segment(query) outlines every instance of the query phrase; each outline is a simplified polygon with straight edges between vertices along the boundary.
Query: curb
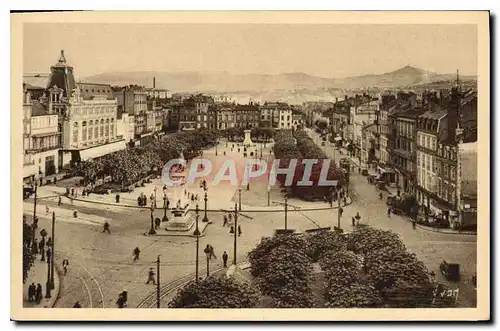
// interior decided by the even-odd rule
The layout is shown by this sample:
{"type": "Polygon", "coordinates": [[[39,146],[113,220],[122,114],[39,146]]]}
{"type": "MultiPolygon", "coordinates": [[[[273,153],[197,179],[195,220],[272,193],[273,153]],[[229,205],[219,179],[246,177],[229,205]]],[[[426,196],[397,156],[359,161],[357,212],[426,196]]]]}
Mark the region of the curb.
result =
{"type": "MultiPolygon", "coordinates": [[[[119,207],[132,208],[146,210],[150,210],[150,207],[142,207],[130,205],[123,205],[114,203],[104,202],[100,202],[92,200],[86,200],[75,198],[68,197],[69,199],[85,203],[90,203],[103,205],[119,207]]],[[[238,212],[244,212],[248,213],[255,212],[284,212],[284,208],[282,209],[270,209],[242,210],[238,212]]],[[[310,208],[299,208],[300,211],[314,211],[327,210],[338,209],[338,206],[331,206],[333,207],[310,208]]],[[[221,209],[207,209],[207,212],[221,212],[221,209]]],[[[348,206],[353,203],[352,197],[348,198],[352,201],[345,206],[348,206]]],[[[155,210],[163,210],[163,208],[155,208],[155,210]]],[[[292,209],[291,211],[296,211],[292,209]]]]}
{"type": "Polygon", "coordinates": [[[416,224],[416,226],[424,230],[431,232],[444,234],[455,235],[478,236],[477,235],[477,233],[471,232],[458,232],[460,231],[454,232],[450,232],[437,230],[436,228],[429,227],[418,224],[416,224]]]}

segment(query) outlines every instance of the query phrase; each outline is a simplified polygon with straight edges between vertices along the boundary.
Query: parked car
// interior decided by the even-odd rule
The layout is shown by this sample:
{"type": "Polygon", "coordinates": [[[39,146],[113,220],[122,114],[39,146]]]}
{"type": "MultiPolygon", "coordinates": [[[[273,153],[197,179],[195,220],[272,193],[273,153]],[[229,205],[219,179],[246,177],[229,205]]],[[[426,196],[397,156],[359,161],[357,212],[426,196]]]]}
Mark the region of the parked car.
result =
{"type": "Polygon", "coordinates": [[[443,275],[447,280],[452,281],[459,281],[460,279],[460,269],[459,264],[453,263],[449,263],[443,260],[443,261],[440,265],[440,270],[443,275]]]}
{"type": "Polygon", "coordinates": [[[30,186],[28,187],[23,187],[23,199],[26,199],[30,197],[34,192],[34,188],[30,186]]]}
{"type": "Polygon", "coordinates": [[[362,169],[361,174],[364,176],[368,176],[368,174],[369,174],[367,169],[362,169]]]}

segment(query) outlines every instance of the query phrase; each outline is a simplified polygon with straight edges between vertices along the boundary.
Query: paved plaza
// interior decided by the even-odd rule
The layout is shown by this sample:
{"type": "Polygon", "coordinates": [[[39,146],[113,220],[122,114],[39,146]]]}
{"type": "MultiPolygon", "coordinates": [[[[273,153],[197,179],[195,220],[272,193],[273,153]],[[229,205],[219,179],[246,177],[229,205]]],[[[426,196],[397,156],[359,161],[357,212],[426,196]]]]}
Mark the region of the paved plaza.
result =
{"type": "MultiPolygon", "coordinates": [[[[161,260],[161,283],[165,284],[194,273],[196,257],[196,239],[188,236],[145,236],[150,225],[150,208],[137,208],[137,195],[143,193],[149,198],[156,187],[157,203],[156,218],[163,216],[163,183],[161,177],[131,193],[122,193],[120,203],[116,204],[114,195],[92,195],[71,200],[63,196],[61,206],[57,206],[56,194],[63,194],[66,189],[53,186],[41,186],[36,215],[40,217],[40,228],[50,229],[50,214],[53,210],[57,216],[55,245],[57,269],[64,258],[70,259],[70,267],[67,275],[60,275],[60,291],[54,307],[70,307],[78,300],[83,307],[114,307],[119,292],[128,290],[128,307],[135,307],[156,288],[152,285],[146,284],[148,269],[154,266],[159,255],[161,260]],[[134,262],[132,250],[137,247],[141,250],[140,259],[134,262]],[[102,233],[104,222],[110,223],[111,233],[102,233]],[[78,210],[78,218],[73,217],[74,210],[78,210]]],[[[410,251],[415,253],[428,267],[439,275],[439,264],[443,259],[461,264],[462,281],[458,286],[461,290],[461,306],[474,306],[475,300],[472,285],[465,283],[476,271],[476,236],[435,233],[418,228],[414,230],[409,222],[402,217],[395,215],[388,217],[384,200],[379,200],[378,191],[361,176],[354,174],[351,178],[350,188],[353,193],[353,202],[344,208],[341,227],[350,231],[351,227],[350,218],[359,212],[362,217],[361,222],[378,228],[391,230],[399,234],[410,251]]],[[[211,222],[204,231],[204,236],[199,238],[200,275],[205,275],[206,262],[203,250],[207,244],[212,245],[218,258],[211,261],[211,271],[222,266],[221,254],[225,251],[229,254],[229,262],[233,259],[233,235],[223,223],[224,210],[234,207],[235,202],[239,202],[239,188],[241,192],[242,211],[238,220],[242,233],[237,242],[237,262],[245,262],[247,253],[264,237],[273,235],[275,230],[284,226],[283,194],[278,186],[270,190],[270,206],[268,206],[267,182],[263,181],[250,182],[250,189],[225,182],[215,186],[208,185],[208,216],[211,222]]],[[[337,211],[324,202],[305,202],[290,198],[287,218],[288,228],[300,231],[322,227],[332,227],[337,225],[337,211]]],[[[215,156],[215,147],[205,151],[202,157],[214,162],[214,169],[226,159],[234,159],[237,164],[245,161],[241,150],[239,154],[236,147],[231,151],[231,143],[220,142],[215,156]]],[[[204,203],[202,199],[204,192],[199,179],[186,190],[200,197],[200,221],[203,216],[204,203]]],[[[25,200],[24,210],[29,222],[33,211],[33,198],[25,200]]],[[[331,146],[326,146],[325,151],[330,158],[338,160],[340,156],[331,146]]],[[[271,159],[269,143],[262,151],[263,158],[271,159]]],[[[172,199],[171,189],[166,191],[167,196],[172,199]]],[[[210,184],[213,173],[206,178],[210,184]]],[[[35,265],[36,273],[39,266],[35,265]]]]}

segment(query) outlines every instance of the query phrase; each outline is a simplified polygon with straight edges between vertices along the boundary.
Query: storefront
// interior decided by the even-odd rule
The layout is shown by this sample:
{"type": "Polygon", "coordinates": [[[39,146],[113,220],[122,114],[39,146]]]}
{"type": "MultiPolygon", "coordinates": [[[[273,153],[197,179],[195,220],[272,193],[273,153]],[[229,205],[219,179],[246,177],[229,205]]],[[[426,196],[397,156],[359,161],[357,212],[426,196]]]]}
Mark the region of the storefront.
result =
{"type": "Polygon", "coordinates": [[[381,166],[382,165],[378,165],[377,168],[378,172],[381,176],[381,180],[383,180],[391,187],[395,187],[396,185],[396,178],[394,170],[390,168],[381,166]]]}

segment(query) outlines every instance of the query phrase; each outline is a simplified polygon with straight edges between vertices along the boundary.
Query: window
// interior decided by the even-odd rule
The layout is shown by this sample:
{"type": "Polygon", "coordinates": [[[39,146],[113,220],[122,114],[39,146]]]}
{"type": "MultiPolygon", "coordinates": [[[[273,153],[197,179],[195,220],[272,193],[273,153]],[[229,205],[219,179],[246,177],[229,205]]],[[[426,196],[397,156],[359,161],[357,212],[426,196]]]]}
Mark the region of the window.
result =
{"type": "Polygon", "coordinates": [[[108,137],[109,137],[109,119],[106,120],[105,131],[105,136],[108,137]]]}
{"type": "Polygon", "coordinates": [[[430,157],[427,157],[426,160],[426,168],[427,170],[431,170],[430,165],[430,157]]]}
{"type": "Polygon", "coordinates": [[[449,175],[448,170],[448,166],[449,165],[445,164],[443,166],[444,177],[447,178],[448,178],[449,175]]]}
{"type": "Polygon", "coordinates": [[[104,119],[101,119],[100,126],[100,135],[98,136],[103,137],[104,135],[104,119]]]}
{"type": "Polygon", "coordinates": [[[456,171],[455,167],[451,166],[450,167],[450,176],[451,180],[455,180],[456,171]]]}
{"type": "Polygon", "coordinates": [[[78,140],[78,122],[74,122],[73,127],[73,141],[75,144],[78,140]]]}
{"type": "Polygon", "coordinates": [[[82,121],[82,141],[86,141],[87,139],[87,124],[85,120],[83,123],[82,121]]]}

